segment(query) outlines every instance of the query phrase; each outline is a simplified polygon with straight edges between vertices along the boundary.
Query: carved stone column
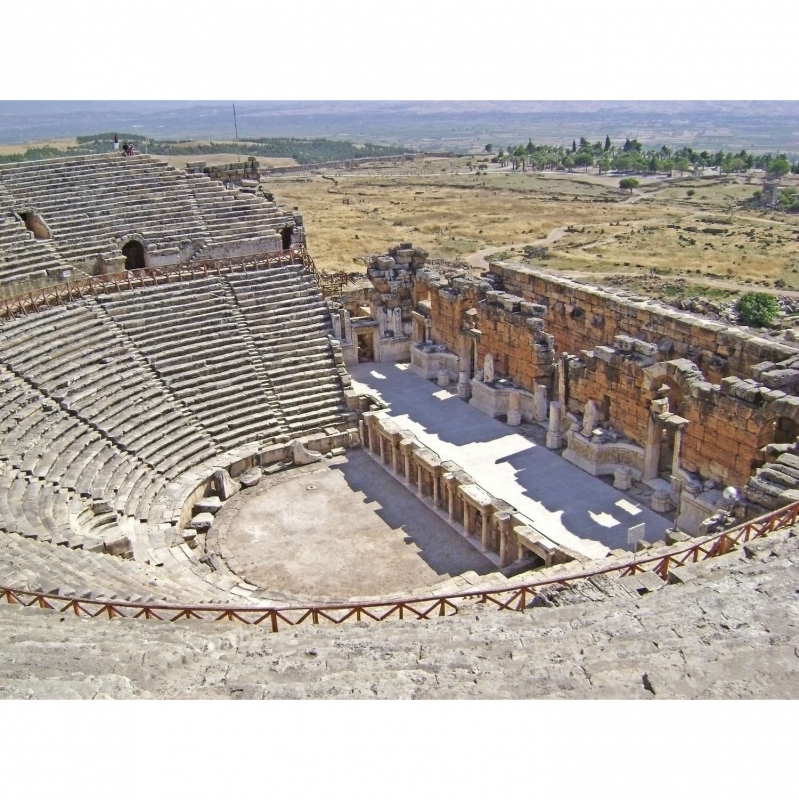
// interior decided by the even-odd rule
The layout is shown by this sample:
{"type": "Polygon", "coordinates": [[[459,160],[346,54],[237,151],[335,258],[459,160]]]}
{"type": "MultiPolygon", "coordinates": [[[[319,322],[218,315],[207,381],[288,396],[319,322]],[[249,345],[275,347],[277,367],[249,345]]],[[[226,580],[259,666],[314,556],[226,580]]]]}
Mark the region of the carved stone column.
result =
{"type": "Polygon", "coordinates": [[[481,533],[481,548],[484,552],[489,549],[490,535],[491,506],[484,506],[480,508],[482,520],[481,533]]]}
{"type": "Polygon", "coordinates": [[[518,391],[514,390],[510,390],[508,402],[507,423],[510,426],[515,427],[521,424],[520,397],[518,391]]]}
{"type": "Polygon", "coordinates": [[[458,394],[461,399],[468,399],[471,395],[471,388],[470,384],[471,374],[471,358],[472,340],[468,337],[462,334],[460,342],[459,373],[458,386],[458,394]]]}
{"type": "Polygon", "coordinates": [[[444,480],[447,487],[448,501],[448,517],[450,522],[454,522],[455,518],[455,503],[456,499],[455,494],[455,477],[451,474],[444,475],[444,480]]]}
{"type": "Polygon", "coordinates": [[[546,387],[542,385],[536,385],[535,390],[535,395],[534,416],[537,422],[543,422],[547,417],[547,400],[548,400],[546,387]]]}
{"type": "Polygon", "coordinates": [[[503,568],[511,563],[510,556],[510,538],[511,516],[507,512],[503,512],[497,515],[497,519],[499,523],[499,547],[500,567],[503,568]]]}
{"type": "Polygon", "coordinates": [[[553,450],[562,447],[561,421],[561,405],[557,400],[550,403],[549,425],[546,438],[546,447],[553,450]]]}

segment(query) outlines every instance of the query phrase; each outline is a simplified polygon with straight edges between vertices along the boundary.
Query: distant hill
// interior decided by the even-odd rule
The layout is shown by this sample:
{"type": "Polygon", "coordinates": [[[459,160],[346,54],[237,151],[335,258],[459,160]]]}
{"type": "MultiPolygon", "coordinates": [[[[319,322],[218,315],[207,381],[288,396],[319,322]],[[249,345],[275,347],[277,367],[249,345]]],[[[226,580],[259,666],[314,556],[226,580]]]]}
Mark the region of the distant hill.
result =
{"type": "MultiPolygon", "coordinates": [[[[262,102],[236,102],[239,134],[242,139],[318,138],[435,150],[474,151],[490,140],[495,146],[525,140],[567,145],[575,135],[593,139],[634,137],[648,146],[667,144],[713,150],[784,151],[799,155],[799,101],[749,101],[524,101],[346,102],[332,101],[262,102]]],[[[100,130],[121,130],[157,139],[230,140],[234,137],[232,107],[228,101],[182,102],[97,101],[20,102],[0,101],[0,143],[14,143],[90,134],[100,130]]]]}

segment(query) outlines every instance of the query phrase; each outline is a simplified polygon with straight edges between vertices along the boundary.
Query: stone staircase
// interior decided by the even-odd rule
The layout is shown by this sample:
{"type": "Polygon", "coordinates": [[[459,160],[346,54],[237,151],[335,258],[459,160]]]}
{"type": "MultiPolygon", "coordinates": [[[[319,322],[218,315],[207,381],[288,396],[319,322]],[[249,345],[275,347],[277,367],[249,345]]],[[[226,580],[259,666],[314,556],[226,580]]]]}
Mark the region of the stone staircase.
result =
{"type": "Polygon", "coordinates": [[[286,629],[276,633],[235,623],[165,623],[130,620],[79,619],[65,613],[0,605],[0,698],[419,698],[570,698],[574,699],[787,698],[799,697],[799,620],[795,598],[799,544],[792,531],[784,530],[722,557],[675,569],[671,583],[643,593],[611,578],[594,578],[553,592],[522,613],[495,610],[479,604],[464,605],[457,616],[422,621],[352,622],[286,629]]]}
{"type": "Polygon", "coordinates": [[[274,438],[278,441],[288,439],[286,418],[273,387],[266,367],[260,352],[251,333],[246,319],[238,303],[238,299],[228,279],[226,277],[221,284],[231,312],[231,316],[241,339],[245,344],[246,350],[254,371],[260,382],[262,391],[277,421],[279,432],[274,438]]]}
{"type": "Polygon", "coordinates": [[[265,280],[254,273],[229,275],[227,280],[235,295],[240,310],[252,335],[274,392],[287,429],[292,437],[321,430],[341,423],[346,412],[341,378],[331,343],[332,329],[329,312],[319,289],[310,274],[301,266],[292,265],[277,269],[270,269],[265,280]]]}

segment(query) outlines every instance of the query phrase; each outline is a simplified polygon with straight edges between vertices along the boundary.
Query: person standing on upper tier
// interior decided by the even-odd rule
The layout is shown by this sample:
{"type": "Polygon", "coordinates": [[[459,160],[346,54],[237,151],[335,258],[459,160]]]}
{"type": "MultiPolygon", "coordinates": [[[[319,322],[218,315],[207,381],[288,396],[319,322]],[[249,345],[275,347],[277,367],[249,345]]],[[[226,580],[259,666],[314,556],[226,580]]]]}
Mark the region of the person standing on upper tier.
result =
{"type": "Polygon", "coordinates": [[[115,134],[113,140],[113,148],[114,152],[118,152],[119,148],[119,142],[118,135],[115,134]]]}

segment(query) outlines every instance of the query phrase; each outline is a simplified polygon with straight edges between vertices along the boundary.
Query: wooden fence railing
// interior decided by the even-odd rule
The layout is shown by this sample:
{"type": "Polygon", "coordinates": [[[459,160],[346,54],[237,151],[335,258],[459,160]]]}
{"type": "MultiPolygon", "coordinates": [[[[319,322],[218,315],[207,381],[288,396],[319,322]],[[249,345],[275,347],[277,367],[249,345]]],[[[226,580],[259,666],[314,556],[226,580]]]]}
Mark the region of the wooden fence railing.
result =
{"type": "Polygon", "coordinates": [[[475,601],[492,605],[502,610],[522,611],[543,588],[556,585],[567,586],[573,582],[605,574],[618,573],[620,577],[648,571],[655,572],[665,581],[671,569],[728,553],[737,545],[796,523],[799,518],[799,501],[721,533],[664,554],[638,559],[631,556],[630,560],[596,569],[500,589],[470,591],[443,596],[354,604],[328,604],[279,607],[214,605],[154,604],[74,598],[40,592],[0,587],[0,600],[8,603],[54,610],[60,613],[71,612],[78,616],[140,618],[174,622],[185,620],[218,621],[237,621],[245,624],[266,625],[274,633],[282,627],[325,622],[340,624],[350,619],[381,621],[389,618],[423,620],[436,616],[450,616],[458,613],[460,601],[475,601]]]}
{"type": "Polygon", "coordinates": [[[104,275],[99,275],[75,281],[61,283],[0,300],[0,322],[24,316],[59,305],[87,297],[149,286],[241,271],[257,271],[290,264],[303,264],[310,272],[321,289],[320,277],[310,256],[302,246],[262,255],[213,260],[155,268],[148,268],[104,275]]]}

